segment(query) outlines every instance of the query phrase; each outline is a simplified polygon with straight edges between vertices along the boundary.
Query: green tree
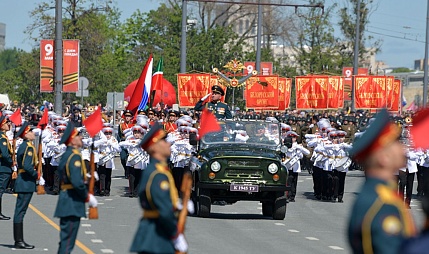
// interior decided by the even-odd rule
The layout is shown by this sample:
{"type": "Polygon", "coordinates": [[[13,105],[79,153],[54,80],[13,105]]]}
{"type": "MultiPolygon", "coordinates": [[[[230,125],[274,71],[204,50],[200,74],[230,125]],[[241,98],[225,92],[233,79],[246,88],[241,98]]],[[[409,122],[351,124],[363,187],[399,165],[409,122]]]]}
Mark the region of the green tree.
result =
{"type": "Polygon", "coordinates": [[[12,69],[18,67],[18,61],[20,53],[23,51],[15,48],[13,49],[7,49],[1,52],[0,53],[0,73],[1,73],[10,69],[12,69]]]}

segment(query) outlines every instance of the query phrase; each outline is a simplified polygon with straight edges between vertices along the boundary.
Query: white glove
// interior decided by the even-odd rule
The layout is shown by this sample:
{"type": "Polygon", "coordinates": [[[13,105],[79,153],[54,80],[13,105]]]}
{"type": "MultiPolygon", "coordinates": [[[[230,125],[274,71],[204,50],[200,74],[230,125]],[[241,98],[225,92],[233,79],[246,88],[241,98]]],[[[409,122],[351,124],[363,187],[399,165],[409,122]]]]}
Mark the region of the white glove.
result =
{"type": "Polygon", "coordinates": [[[200,100],[202,101],[206,100],[211,94],[212,93],[210,93],[206,95],[200,100]]]}
{"type": "Polygon", "coordinates": [[[17,170],[17,166],[13,166],[12,169],[12,170],[16,172],[17,170]]]}
{"type": "Polygon", "coordinates": [[[173,240],[175,249],[176,250],[180,252],[187,252],[188,246],[187,242],[186,241],[183,234],[179,234],[178,237],[173,240]]]}
{"type": "Polygon", "coordinates": [[[313,128],[314,126],[314,124],[310,124],[309,127],[309,128],[313,128]]]}
{"type": "Polygon", "coordinates": [[[89,196],[89,200],[88,202],[90,207],[97,207],[98,202],[96,198],[95,198],[93,194],[88,194],[89,196]]]}
{"type": "Polygon", "coordinates": [[[187,203],[187,209],[189,214],[194,214],[195,210],[194,208],[194,204],[190,199],[187,203]]]}
{"type": "Polygon", "coordinates": [[[38,183],[40,184],[38,185],[44,186],[45,185],[45,181],[43,177],[41,176],[38,183]]]}
{"type": "MultiPolygon", "coordinates": [[[[95,171],[94,173],[94,177],[97,182],[99,179],[98,173],[95,171]]],[[[86,173],[86,175],[88,179],[91,178],[91,174],[90,173],[86,173]]]]}

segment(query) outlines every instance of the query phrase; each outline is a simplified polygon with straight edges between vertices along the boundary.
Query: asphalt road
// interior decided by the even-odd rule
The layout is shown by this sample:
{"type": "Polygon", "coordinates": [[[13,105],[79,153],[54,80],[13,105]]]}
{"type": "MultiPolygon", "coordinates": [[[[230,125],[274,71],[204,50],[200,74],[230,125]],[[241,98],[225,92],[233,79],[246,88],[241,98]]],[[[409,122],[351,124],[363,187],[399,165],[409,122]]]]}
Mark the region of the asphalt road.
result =
{"type": "MultiPolygon", "coordinates": [[[[286,218],[281,221],[276,221],[262,215],[262,206],[257,202],[238,202],[232,205],[213,205],[211,218],[188,217],[188,222],[186,228],[186,235],[189,245],[189,253],[232,253],[236,254],[255,253],[350,253],[347,241],[347,222],[352,204],[358,190],[364,179],[362,171],[354,171],[348,173],[344,203],[332,203],[315,200],[312,195],[312,184],[311,175],[300,173],[296,201],[288,204],[286,218]]],[[[130,198],[125,196],[127,180],[123,178],[123,169],[113,170],[112,192],[110,197],[97,197],[99,204],[99,220],[82,219],[78,235],[78,240],[73,253],[127,253],[135,233],[139,219],[142,213],[136,198],[130,198]]],[[[53,217],[58,195],[34,195],[24,220],[24,237],[25,241],[36,246],[35,250],[14,250],[13,243],[12,220],[6,221],[0,221],[0,253],[56,253],[59,240],[58,219],[53,217]]],[[[4,194],[3,199],[3,214],[13,217],[16,196],[11,194],[4,194]]],[[[420,201],[414,199],[411,206],[413,215],[419,228],[423,224],[423,216],[420,206],[420,201]]]]}

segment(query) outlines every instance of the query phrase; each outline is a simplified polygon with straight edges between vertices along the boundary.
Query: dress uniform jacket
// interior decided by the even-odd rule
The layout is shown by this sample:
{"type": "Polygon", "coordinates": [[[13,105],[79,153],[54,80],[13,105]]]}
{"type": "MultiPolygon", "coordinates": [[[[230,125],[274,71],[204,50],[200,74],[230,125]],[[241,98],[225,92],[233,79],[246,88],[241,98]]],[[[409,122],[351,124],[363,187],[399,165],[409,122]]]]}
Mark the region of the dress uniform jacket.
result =
{"type": "Polygon", "coordinates": [[[197,102],[194,109],[197,111],[202,111],[204,107],[205,107],[216,116],[217,119],[224,119],[224,118],[228,119],[232,119],[232,115],[229,109],[227,104],[224,103],[219,101],[215,103],[211,102],[209,102],[205,104],[203,104],[203,100],[202,102],[201,100],[197,102]]]}
{"type": "Polygon", "coordinates": [[[175,252],[172,240],[177,233],[177,218],[175,214],[176,207],[178,200],[178,194],[171,174],[166,163],[162,163],[152,158],[150,163],[143,174],[139,189],[140,204],[143,209],[143,217],[140,221],[139,226],[130,250],[132,252],[165,253],[173,253],[175,252]]]}
{"type": "Polygon", "coordinates": [[[379,179],[368,177],[358,196],[353,208],[349,223],[348,234],[350,243],[354,253],[396,253],[404,239],[411,237],[416,233],[412,219],[401,198],[396,194],[395,185],[379,179]]]}
{"type": "Polygon", "coordinates": [[[18,176],[15,182],[15,189],[14,187],[15,192],[20,193],[30,192],[31,193],[36,190],[36,181],[38,174],[34,167],[37,165],[38,158],[37,160],[37,151],[33,145],[30,141],[25,140],[19,147],[17,154],[18,176]]]}
{"type": "Polygon", "coordinates": [[[13,161],[12,158],[12,147],[5,133],[4,132],[0,132],[0,148],[1,152],[0,165],[0,173],[12,173],[12,169],[11,169],[13,161]]]}
{"type": "Polygon", "coordinates": [[[86,217],[85,202],[88,196],[88,191],[84,182],[86,179],[86,168],[79,151],[70,146],[68,146],[66,151],[62,157],[58,167],[61,183],[61,190],[55,212],[54,217],[66,217],[70,216],[81,217],[86,217]]]}

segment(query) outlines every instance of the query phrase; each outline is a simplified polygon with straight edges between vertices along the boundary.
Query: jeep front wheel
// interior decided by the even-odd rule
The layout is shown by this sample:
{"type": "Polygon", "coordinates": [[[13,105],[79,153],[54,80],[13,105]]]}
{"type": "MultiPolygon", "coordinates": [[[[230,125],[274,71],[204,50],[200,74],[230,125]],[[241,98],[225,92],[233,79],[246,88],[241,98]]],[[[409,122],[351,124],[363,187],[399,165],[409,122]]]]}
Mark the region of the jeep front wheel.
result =
{"type": "Polygon", "coordinates": [[[281,196],[276,199],[273,206],[273,212],[272,216],[274,220],[282,220],[285,218],[286,212],[287,201],[285,196],[281,196]]]}

